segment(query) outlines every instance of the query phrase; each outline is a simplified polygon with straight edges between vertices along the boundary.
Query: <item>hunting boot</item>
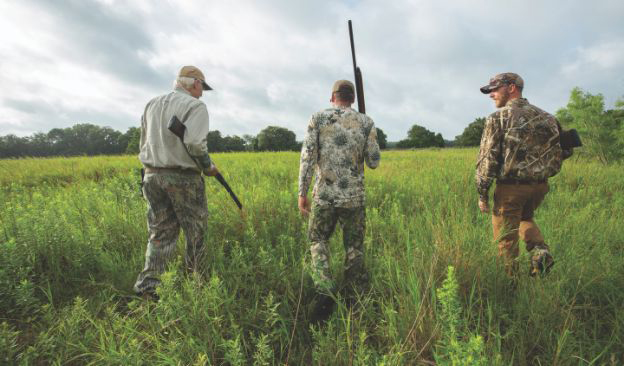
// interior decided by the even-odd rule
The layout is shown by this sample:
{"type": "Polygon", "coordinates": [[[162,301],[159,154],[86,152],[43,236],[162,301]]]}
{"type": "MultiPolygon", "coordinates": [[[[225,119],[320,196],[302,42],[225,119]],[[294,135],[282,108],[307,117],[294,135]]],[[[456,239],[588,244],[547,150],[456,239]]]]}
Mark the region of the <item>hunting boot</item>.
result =
{"type": "Polygon", "coordinates": [[[321,292],[318,292],[315,297],[314,304],[311,316],[311,321],[316,324],[327,321],[333,312],[335,304],[335,300],[333,296],[329,294],[321,292]]]}
{"type": "Polygon", "coordinates": [[[530,266],[530,270],[529,274],[532,278],[537,275],[543,275],[548,274],[555,262],[546,245],[544,244],[537,244],[531,252],[530,266]]]}

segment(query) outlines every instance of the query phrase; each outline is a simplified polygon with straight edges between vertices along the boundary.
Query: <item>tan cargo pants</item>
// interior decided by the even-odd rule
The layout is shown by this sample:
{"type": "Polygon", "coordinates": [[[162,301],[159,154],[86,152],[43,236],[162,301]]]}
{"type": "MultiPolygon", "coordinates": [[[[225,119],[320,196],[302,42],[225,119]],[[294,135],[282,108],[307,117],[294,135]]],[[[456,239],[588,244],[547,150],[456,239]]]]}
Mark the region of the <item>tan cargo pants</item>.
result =
{"type": "Polygon", "coordinates": [[[540,230],[533,218],[534,212],[544,199],[549,190],[548,183],[538,184],[497,184],[494,195],[494,205],[492,215],[492,219],[494,240],[498,242],[499,256],[504,260],[507,273],[512,275],[517,272],[518,264],[516,260],[519,254],[518,240],[522,239],[526,244],[526,250],[530,251],[537,246],[548,249],[540,230]]]}

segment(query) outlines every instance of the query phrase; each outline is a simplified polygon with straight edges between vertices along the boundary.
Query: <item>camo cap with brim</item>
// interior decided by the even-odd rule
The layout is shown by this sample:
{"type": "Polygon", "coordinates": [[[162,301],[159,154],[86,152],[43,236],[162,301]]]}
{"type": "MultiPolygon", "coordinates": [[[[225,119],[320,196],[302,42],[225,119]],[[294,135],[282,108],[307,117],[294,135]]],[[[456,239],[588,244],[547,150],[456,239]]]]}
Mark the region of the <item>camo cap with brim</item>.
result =
{"type": "Polygon", "coordinates": [[[180,70],[178,76],[181,77],[187,77],[196,79],[201,81],[202,83],[203,90],[214,90],[206,83],[204,75],[197,67],[193,66],[183,66],[180,70]]]}
{"type": "Polygon", "coordinates": [[[498,74],[490,79],[489,84],[480,88],[480,91],[485,94],[489,93],[501,86],[505,85],[514,84],[520,89],[522,89],[524,85],[523,79],[517,74],[509,72],[505,73],[498,74]]]}

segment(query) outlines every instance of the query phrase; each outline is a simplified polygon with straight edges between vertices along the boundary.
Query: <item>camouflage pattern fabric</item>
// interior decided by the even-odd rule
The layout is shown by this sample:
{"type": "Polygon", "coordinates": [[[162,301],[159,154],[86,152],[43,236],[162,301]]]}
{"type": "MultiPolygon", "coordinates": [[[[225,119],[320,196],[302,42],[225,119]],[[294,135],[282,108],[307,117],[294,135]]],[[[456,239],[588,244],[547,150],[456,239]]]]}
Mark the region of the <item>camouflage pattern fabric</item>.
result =
{"type": "Polygon", "coordinates": [[[332,205],[336,207],[362,207],[365,203],[364,180],[364,162],[370,168],[376,168],[380,161],[380,152],[377,140],[377,131],[371,118],[350,108],[330,108],[314,114],[310,119],[306,135],[303,142],[300,164],[299,185],[299,196],[306,196],[314,173],[316,178],[313,193],[315,203],[319,205],[332,205]]]}
{"type": "Polygon", "coordinates": [[[531,276],[542,275],[548,274],[555,262],[546,245],[541,245],[536,247],[532,252],[529,275],[531,276]]]}
{"type": "Polygon", "coordinates": [[[523,79],[517,74],[509,72],[498,74],[489,80],[489,84],[485,86],[480,88],[482,93],[487,94],[500,87],[504,85],[515,84],[519,89],[523,89],[524,85],[523,79]]]}
{"type": "Polygon", "coordinates": [[[502,108],[487,118],[481,141],[481,145],[476,166],[476,180],[477,190],[482,200],[487,198],[489,189],[494,179],[512,179],[530,181],[541,181],[553,176],[560,171],[563,155],[559,140],[559,133],[560,129],[557,120],[552,115],[532,105],[525,98],[517,98],[510,101],[502,108]]]}
{"type": "Polygon", "coordinates": [[[311,275],[317,289],[321,291],[332,291],[336,289],[336,285],[330,273],[330,254],[328,246],[330,237],[334,231],[337,221],[341,224],[343,232],[343,243],[345,251],[345,258],[344,267],[346,284],[361,288],[365,287],[368,282],[368,276],[364,267],[363,246],[365,227],[365,207],[345,208],[329,206],[324,206],[313,204],[312,211],[309,223],[309,238],[311,242],[311,275]]]}
{"type": "Polygon", "coordinates": [[[186,246],[185,263],[188,270],[195,271],[201,263],[206,226],[207,208],[204,179],[198,172],[178,173],[166,173],[146,174],[142,191],[148,203],[147,219],[149,234],[144,270],[139,274],[133,290],[138,294],[154,292],[156,286],[160,283],[159,276],[166,268],[167,262],[174,254],[181,226],[186,238],[186,246]]]}

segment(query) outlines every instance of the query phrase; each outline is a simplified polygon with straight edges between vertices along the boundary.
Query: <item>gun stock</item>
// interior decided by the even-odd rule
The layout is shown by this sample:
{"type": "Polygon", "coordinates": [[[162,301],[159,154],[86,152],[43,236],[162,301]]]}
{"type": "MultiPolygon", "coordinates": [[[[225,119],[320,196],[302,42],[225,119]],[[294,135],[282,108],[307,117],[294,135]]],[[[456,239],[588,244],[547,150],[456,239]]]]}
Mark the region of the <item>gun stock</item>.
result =
{"type": "Polygon", "coordinates": [[[183,142],[184,138],[184,134],[186,129],[186,126],[174,115],[170,120],[167,127],[173,133],[183,142]]]}

